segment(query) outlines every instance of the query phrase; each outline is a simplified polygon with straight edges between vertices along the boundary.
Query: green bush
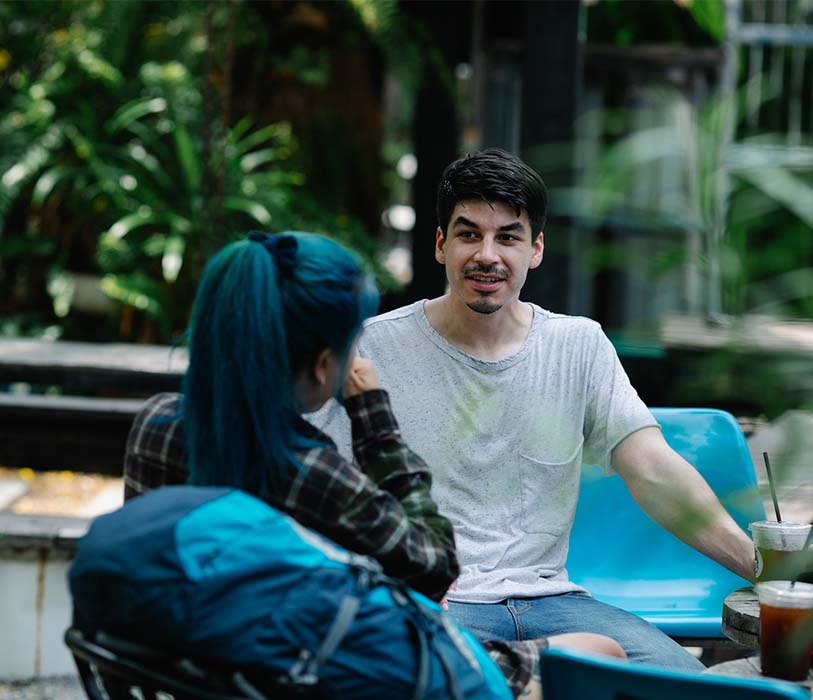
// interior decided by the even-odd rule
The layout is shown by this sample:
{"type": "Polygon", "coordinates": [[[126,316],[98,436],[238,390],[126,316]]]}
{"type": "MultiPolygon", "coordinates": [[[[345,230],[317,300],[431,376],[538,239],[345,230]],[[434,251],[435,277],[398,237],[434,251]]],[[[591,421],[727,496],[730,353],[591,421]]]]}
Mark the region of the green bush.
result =
{"type": "MultiPolygon", "coordinates": [[[[202,264],[218,247],[249,230],[310,230],[330,234],[361,253],[386,289],[395,283],[377,262],[377,243],[356,219],[325,208],[310,191],[299,161],[297,140],[289,122],[257,123],[248,115],[226,124],[222,81],[230,79],[207,64],[207,51],[224,53],[221,32],[230,31],[232,44],[257,40],[251,8],[240,4],[181,2],[62,2],[0,5],[0,220],[0,328],[0,332],[28,333],[50,325],[69,336],[169,341],[184,328],[202,264]],[[98,276],[101,293],[111,302],[106,324],[82,314],[75,306],[76,274],[98,276]]],[[[283,66],[307,85],[318,77],[308,61],[283,66]]]]}

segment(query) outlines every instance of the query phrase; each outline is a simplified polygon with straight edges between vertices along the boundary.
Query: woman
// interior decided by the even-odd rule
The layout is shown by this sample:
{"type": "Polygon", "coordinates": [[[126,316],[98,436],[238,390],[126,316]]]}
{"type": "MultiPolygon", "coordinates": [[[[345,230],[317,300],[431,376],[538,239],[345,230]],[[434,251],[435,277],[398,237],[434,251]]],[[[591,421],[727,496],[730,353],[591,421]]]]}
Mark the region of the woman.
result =
{"type": "MultiPolygon", "coordinates": [[[[275,235],[250,234],[249,240],[229,245],[208,263],[197,293],[190,334],[190,363],[183,383],[183,396],[162,394],[150,400],[131,430],[125,469],[128,496],[169,481],[179,481],[188,466],[189,484],[238,487],[254,494],[346,548],[376,558],[388,573],[438,601],[458,574],[452,527],[430,498],[431,475],[427,466],[402,440],[385,391],[379,388],[372,362],[353,356],[354,342],[365,319],[377,312],[378,292],[351,254],[337,244],[316,234],[288,233],[275,235]],[[352,423],[355,464],[343,459],[330,439],[301,416],[317,409],[333,396],[341,399],[352,423]],[[185,454],[177,447],[185,434],[185,454]]],[[[540,649],[548,645],[573,647],[624,656],[617,643],[599,635],[577,634],[523,642],[485,642],[486,647],[505,674],[514,694],[538,689],[538,680],[532,680],[540,649]]]]}
{"type": "Polygon", "coordinates": [[[378,309],[378,292],[349,253],[328,239],[314,234],[254,235],[250,241],[228,246],[208,264],[199,288],[191,325],[190,364],[184,380],[184,422],[191,484],[233,486],[254,493],[345,547],[378,557],[388,574],[405,579],[416,588],[438,599],[458,573],[451,526],[429,498],[430,476],[425,464],[400,441],[386,395],[377,387],[371,366],[356,362],[348,372],[352,346],[364,320],[378,309]],[[326,437],[301,418],[341,391],[346,376],[345,406],[353,421],[357,458],[364,472],[340,457],[326,437]]]}

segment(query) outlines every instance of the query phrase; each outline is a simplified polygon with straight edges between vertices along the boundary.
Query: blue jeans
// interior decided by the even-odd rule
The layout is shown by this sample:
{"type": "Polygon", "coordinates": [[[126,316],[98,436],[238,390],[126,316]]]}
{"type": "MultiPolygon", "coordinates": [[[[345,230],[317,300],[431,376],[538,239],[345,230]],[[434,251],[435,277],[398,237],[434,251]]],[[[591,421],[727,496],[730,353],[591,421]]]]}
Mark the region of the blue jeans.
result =
{"type": "Polygon", "coordinates": [[[449,611],[459,623],[473,632],[479,639],[522,640],[573,632],[590,632],[603,634],[615,639],[626,652],[630,660],[675,669],[700,672],[704,665],[665,634],[638,616],[598,601],[585,593],[573,592],[564,594],[534,598],[511,598],[496,604],[470,604],[449,602],[449,611]]]}

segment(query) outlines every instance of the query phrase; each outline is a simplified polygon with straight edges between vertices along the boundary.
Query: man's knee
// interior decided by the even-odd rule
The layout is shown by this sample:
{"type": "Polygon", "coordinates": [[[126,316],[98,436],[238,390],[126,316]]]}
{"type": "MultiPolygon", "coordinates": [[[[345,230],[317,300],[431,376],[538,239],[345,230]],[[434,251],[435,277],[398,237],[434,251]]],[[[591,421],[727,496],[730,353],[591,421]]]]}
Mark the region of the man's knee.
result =
{"type": "Polygon", "coordinates": [[[550,648],[561,648],[579,651],[583,651],[623,659],[627,658],[625,651],[617,641],[611,637],[601,634],[585,632],[568,633],[551,636],[548,640],[550,648]]]}

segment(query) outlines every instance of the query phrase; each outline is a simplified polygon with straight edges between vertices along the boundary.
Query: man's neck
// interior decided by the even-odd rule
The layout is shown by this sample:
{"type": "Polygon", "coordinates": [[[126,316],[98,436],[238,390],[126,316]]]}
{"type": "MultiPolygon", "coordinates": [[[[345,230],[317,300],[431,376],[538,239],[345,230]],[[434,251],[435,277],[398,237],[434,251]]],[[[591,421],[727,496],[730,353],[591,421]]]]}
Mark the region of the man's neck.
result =
{"type": "Polygon", "coordinates": [[[430,324],[447,342],[475,358],[490,361],[500,360],[517,352],[523,345],[530,329],[533,316],[532,308],[528,304],[515,299],[509,304],[490,314],[485,314],[474,311],[447,292],[446,295],[427,301],[424,305],[425,314],[430,324]]]}

